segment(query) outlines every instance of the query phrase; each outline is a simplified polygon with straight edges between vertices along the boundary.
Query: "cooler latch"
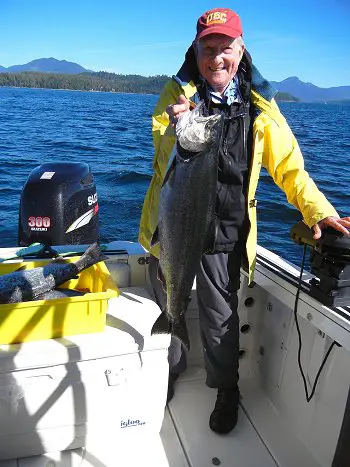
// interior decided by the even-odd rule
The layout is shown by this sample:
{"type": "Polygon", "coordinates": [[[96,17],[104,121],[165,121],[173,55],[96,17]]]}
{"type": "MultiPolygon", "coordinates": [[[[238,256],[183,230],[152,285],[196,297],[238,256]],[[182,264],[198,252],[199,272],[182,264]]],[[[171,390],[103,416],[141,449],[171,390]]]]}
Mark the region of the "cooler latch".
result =
{"type": "Polygon", "coordinates": [[[123,384],[127,381],[127,378],[126,371],[122,368],[116,372],[109,369],[105,370],[105,375],[107,380],[107,384],[110,386],[115,386],[123,384]]]}

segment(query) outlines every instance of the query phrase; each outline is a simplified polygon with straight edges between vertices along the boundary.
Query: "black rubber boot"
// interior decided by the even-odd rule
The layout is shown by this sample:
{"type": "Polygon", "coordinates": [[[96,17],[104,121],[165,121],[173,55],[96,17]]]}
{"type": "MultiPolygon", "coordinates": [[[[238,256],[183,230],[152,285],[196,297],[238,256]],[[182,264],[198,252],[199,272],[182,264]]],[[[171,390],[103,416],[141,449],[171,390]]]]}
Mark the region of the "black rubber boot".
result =
{"type": "Polygon", "coordinates": [[[174,384],[177,379],[179,375],[174,373],[169,373],[168,384],[167,400],[167,404],[170,402],[174,395],[174,384]]]}
{"type": "Polygon", "coordinates": [[[228,388],[224,389],[219,389],[218,392],[215,407],[213,411],[210,416],[209,423],[210,429],[217,433],[225,434],[230,432],[236,426],[238,418],[238,412],[239,392],[238,388],[228,388]]]}

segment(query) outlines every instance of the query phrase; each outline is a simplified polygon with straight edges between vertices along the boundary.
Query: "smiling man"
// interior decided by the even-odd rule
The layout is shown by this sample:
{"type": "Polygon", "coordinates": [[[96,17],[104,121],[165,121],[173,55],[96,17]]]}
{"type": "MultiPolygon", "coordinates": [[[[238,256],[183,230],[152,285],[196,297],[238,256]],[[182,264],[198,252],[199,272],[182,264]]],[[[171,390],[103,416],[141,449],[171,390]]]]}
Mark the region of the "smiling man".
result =
{"type": "MultiPolygon", "coordinates": [[[[319,190],[304,168],[304,161],[297,142],[274,99],[276,93],[254,66],[243,42],[241,20],[235,12],[226,8],[218,8],[205,13],[198,19],[196,38],[186,54],[184,63],[178,73],[166,85],[160,96],[153,115],[153,137],[155,149],[154,174],[146,196],[141,218],[139,240],[144,247],[151,251],[150,264],[150,276],[158,304],[164,310],[166,297],[157,275],[159,248],[151,248],[151,239],[157,225],[159,197],[169,158],[176,140],[174,129],[179,117],[203,99],[209,114],[224,114],[225,121],[219,153],[218,178],[216,196],[216,213],[212,220],[213,248],[210,254],[204,254],[198,268],[196,280],[201,334],[207,375],[207,385],[218,390],[216,403],[209,420],[210,429],[219,433],[227,433],[233,429],[237,421],[239,395],[238,380],[239,330],[237,291],[240,285],[240,269],[242,261],[252,281],[256,255],[257,228],[255,195],[261,167],[265,167],[275,182],[285,193],[289,202],[301,212],[305,223],[315,231],[315,238],[320,238],[323,227],[330,226],[348,235],[350,226],[350,217],[340,219],[336,211],[319,190]]],[[[173,337],[169,352],[169,376],[168,401],[174,394],[173,383],[186,366],[186,357],[180,342],[173,337]]]]}
{"type": "Polygon", "coordinates": [[[224,93],[228,85],[237,73],[239,64],[242,58],[244,51],[244,44],[241,36],[233,40],[223,34],[211,34],[194,43],[196,52],[198,69],[201,76],[210,84],[213,89],[221,95],[224,93]]]}

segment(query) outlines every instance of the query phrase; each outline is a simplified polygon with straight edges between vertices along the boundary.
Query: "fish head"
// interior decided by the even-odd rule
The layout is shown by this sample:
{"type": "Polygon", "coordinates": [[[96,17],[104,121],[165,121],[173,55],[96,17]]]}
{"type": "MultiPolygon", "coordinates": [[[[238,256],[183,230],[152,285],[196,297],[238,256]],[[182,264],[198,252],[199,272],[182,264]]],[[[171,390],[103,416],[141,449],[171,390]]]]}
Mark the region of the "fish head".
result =
{"type": "Polygon", "coordinates": [[[223,123],[224,116],[220,114],[212,115],[208,116],[205,107],[204,101],[202,101],[191,111],[189,111],[181,115],[176,126],[176,134],[178,143],[184,150],[195,153],[204,151],[212,144],[216,142],[220,138],[222,125],[219,123],[223,123]]]}

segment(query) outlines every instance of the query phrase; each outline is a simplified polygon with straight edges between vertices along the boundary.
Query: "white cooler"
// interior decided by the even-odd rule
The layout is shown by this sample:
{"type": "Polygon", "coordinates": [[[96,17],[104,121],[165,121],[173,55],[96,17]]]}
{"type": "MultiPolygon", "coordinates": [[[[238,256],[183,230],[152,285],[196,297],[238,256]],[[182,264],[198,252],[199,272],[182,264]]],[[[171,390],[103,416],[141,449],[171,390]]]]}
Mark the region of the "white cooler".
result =
{"type": "Polygon", "coordinates": [[[158,434],[161,428],[166,400],[168,374],[167,349],[170,341],[168,335],[150,336],[150,329],[160,312],[158,307],[150,298],[144,288],[130,287],[121,290],[121,296],[110,300],[107,315],[107,326],[105,332],[21,344],[0,346],[0,459],[9,459],[77,448],[101,441],[112,444],[117,449],[124,444],[126,437],[158,434]]]}

